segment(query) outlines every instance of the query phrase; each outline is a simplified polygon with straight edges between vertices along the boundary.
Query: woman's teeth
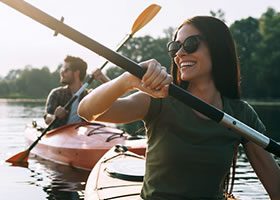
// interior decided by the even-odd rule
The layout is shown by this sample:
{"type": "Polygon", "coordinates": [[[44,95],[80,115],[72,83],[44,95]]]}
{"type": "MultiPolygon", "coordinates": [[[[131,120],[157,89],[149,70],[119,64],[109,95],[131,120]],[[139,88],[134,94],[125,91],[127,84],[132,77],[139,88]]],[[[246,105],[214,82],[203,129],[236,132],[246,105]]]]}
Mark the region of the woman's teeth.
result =
{"type": "Polygon", "coordinates": [[[195,62],[182,62],[180,65],[180,67],[191,67],[196,64],[195,63],[195,62]]]}

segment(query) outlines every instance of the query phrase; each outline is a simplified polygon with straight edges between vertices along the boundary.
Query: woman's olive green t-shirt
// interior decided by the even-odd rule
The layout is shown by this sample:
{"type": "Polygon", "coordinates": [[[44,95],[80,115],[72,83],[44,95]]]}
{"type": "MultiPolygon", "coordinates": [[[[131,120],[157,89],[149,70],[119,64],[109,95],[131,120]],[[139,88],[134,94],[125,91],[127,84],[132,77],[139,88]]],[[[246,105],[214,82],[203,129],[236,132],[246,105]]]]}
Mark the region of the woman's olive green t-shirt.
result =
{"type": "MultiPolygon", "coordinates": [[[[144,120],[147,131],[148,142],[146,164],[146,172],[144,178],[143,187],[141,193],[141,197],[146,200],[168,199],[172,200],[195,199],[223,199],[223,186],[224,180],[230,169],[233,158],[234,150],[234,146],[247,141],[244,138],[225,127],[211,120],[200,118],[190,107],[171,97],[163,99],[151,99],[150,107],[147,115],[144,120]]],[[[265,127],[252,107],[247,103],[243,101],[223,98],[223,111],[253,128],[262,133],[265,133],[265,127]]]]}

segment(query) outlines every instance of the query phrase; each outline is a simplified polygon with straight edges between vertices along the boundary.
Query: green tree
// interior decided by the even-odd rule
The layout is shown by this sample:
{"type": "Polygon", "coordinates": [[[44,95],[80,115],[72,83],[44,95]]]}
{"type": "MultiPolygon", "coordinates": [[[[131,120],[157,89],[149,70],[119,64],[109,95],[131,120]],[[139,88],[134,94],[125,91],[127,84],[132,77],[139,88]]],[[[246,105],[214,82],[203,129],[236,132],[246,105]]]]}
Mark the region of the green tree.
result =
{"type": "Polygon", "coordinates": [[[45,98],[51,89],[59,85],[59,67],[54,73],[50,73],[49,68],[46,66],[40,69],[38,68],[34,68],[30,65],[25,67],[23,70],[12,70],[8,73],[6,77],[0,81],[0,96],[7,98],[45,98]]]}
{"type": "Polygon", "coordinates": [[[270,7],[261,17],[259,20],[251,17],[239,21],[235,21],[231,26],[230,29],[237,44],[237,48],[240,55],[241,71],[241,84],[243,93],[243,97],[259,99],[279,99],[280,95],[280,92],[278,88],[278,81],[280,73],[280,32],[280,14],[270,7]]]}
{"type": "Polygon", "coordinates": [[[122,68],[115,66],[111,66],[108,70],[107,68],[106,75],[111,79],[113,79],[119,76],[123,73],[124,73],[124,70],[122,68]]]}
{"type": "Polygon", "coordinates": [[[259,45],[259,47],[254,58],[256,63],[260,63],[260,67],[262,70],[262,74],[259,91],[258,92],[264,95],[265,98],[275,98],[280,99],[280,91],[278,87],[279,83],[278,83],[280,75],[280,17],[280,13],[271,8],[270,8],[260,17],[260,32],[262,36],[262,40],[259,45]]]}
{"type": "Polygon", "coordinates": [[[165,37],[160,37],[156,39],[155,39],[150,36],[146,36],[142,37],[134,38],[128,42],[125,46],[120,52],[125,56],[133,60],[138,63],[147,60],[151,59],[155,59],[159,61],[162,65],[168,68],[169,68],[170,64],[170,59],[167,53],[167,50],[166,45],[171,39],[174,29],[170,28],[165,30],[165,37]]]}
{"type": "Polygon", "coordinates": [[[230,26],[230,30],[236,43],[238,54],[239,52],[239,57],[241,68],[241,84],[243,97],[255,97],[256,91],[256,84],[260,78],[256,75],[260,73],[259,65],[253,62],[253,57],[256,52],[257,47],[260,42],[262,38],[259,29],[259,22],[256,18],[248,17],[250,18],[239,20],[241,21],[236,21],[230,26]]]}
{"type": "Polygon", "coordinates": [[[31,67],[26,67],[23,71],[21,75],[17,80],[17,84],[19,89],[23,94],[25,96],[31,97],[32,98],[36,98],[40,97],[43,98],[45,97],[47,92],[46,93],[45,89],[48,84],[50,77],[50,73],[48,68],[38,69],[34,69],[31,67]]]}
{"type": "Polygon", "coordinates": [[[226,22],[225,17],[225,12],[221,9],[216,10],[218,11],[212,11],[211,9],[210,14],[210,15],[221,20],[221,21],[226,22]]]}
{"type": "Polygon", "coordinates": [[[1,80],[0,83],[0,97],[4,98],[7,97],[10,92],[10,89],[8,81],[4,80],[1,80]]]}

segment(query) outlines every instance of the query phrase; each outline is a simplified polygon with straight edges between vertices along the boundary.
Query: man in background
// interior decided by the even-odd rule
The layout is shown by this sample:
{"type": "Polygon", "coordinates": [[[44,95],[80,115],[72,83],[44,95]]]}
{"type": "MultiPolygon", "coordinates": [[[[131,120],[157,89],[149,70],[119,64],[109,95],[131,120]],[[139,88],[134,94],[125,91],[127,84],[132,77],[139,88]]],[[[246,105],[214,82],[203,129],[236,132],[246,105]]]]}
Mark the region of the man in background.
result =
{"type": "MultiPolygon", "coordinates": [[[[51,129],[64,125],[74,123],[81,122],[82,120],[77,114],[77,108],[79,103],[82,98],[88,94],[88,90],[85,90],[71,105],[69,110],[67,110],[63,107],[81,87],[83,85],[83,81],[86,75],[87,67],[87,63],[79,57],[68,56],[64,59],[64,63],[60,71],[60,81],[63,86],[52,89],[47,98],[44,117],[45,123],[49,125],[54,119],[58,119],[51,129]]],[[[94,77],[101,82],[107,82],[109,79],[105,76],[104,76],[100,70],[95,70],[94,77]]]]}

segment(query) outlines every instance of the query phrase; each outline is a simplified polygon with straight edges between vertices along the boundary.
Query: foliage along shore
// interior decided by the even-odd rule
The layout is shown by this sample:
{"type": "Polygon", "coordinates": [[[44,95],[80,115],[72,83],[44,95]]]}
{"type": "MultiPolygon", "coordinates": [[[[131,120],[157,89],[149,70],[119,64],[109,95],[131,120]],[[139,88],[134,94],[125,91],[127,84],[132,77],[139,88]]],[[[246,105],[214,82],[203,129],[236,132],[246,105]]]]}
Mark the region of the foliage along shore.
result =
{"type": "MultiPolygon", "coordinates": [[[[264,99],[280,99],[279,81],[280,73],[280,13],[269,7],[266,12],[262,14],[260,18],[256,18],[250,17],[236,21],[230,25],[230,30],[236,42],[236,47],[238,51],[241,68],[241,94],[243,99],[254,99],[257,101],[264,99]]],[[[51,89],[59,86],[59,76],[60,64],[54,72],[50,72],[49,68],[45,66],[39,69],[29,66],[16,70],[11,70],[7,76],[0,78],[0,98],[38,98],[42,99],[46,98],[51,89]]],[[[170,61],[166,49],[166,44],[171,40],[175,29],[171,27],[164,31],[165,37],[155,38],[148,36],[132,38],[119,53],[137,62],[139,62],[153,58],[157,59],[164,66],[169,67],[170,61]]],[[[111,79],[120,75],[124,71],[117,67],[111,66],[106,73],[111,79]]],[[[219,11],[218,13],[210,13],[226,22],[224,13],[219,11]]],[[[94,81],[90,87],[93,88],[101,84],[94,81]]]]}

